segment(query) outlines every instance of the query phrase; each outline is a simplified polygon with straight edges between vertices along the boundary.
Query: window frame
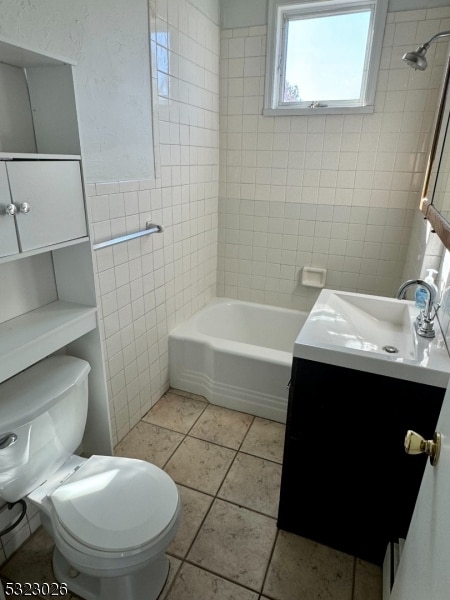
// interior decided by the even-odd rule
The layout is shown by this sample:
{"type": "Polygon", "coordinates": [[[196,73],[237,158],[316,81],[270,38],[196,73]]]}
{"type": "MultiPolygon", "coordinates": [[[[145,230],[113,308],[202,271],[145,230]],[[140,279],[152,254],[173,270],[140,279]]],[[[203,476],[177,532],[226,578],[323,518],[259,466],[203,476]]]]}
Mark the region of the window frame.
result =
{"type": "Polygon", "coordinates": [[[268,20],[265,87],[263,115],[271,116],[288,115],[325,114],[369,113],[374,111],[375,95],[387,12],[388,0],[268,0],[268,20]],[[283,34],[284,14],[288,17],[300,14],[314,16],[340,14],[365,10],[373,10],[373,14],[369,28],[368,39],[370,46],[364,81],[364,88],[360,101],[335,102],[331,105],[324,107],[317,106],[313,108],[306,104],[284,103],[280,100],[285,71],[287,38],[283,34]]]}

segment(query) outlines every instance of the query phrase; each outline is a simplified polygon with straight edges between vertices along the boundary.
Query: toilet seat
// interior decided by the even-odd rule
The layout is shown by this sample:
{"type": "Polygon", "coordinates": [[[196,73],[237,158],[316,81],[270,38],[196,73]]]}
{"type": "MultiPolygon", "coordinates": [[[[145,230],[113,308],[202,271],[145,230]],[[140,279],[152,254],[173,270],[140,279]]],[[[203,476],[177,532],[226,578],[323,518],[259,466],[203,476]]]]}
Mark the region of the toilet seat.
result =
{"type": "Polygon", "coordinates": [[[88,459],[67,479],[49,495],[51,504],[54,524],[65,542],[76,547],[84,546],[86,552],[113,554],[119,553],[123,556],[140,552],[155,543],[173,523],[178,516],[179,508],[179,495],[175,483],[164,471],[154,465],[141,460],[119,457],[99,456],[95,455],[88,459]]]}

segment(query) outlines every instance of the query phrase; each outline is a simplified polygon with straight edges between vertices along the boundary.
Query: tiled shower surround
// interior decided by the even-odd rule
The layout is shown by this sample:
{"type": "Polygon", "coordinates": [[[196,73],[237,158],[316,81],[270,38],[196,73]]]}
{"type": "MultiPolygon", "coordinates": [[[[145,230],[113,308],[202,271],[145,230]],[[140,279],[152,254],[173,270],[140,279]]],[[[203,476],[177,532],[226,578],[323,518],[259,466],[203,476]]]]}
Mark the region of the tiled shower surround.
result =
{"type": "Polygon", "coordinates": [[[310,309],[317,296],[317,289],[302,287],[300,280],[302,266],[309,266],[327,269],[326,286],[352,291],[385,295],[394,294],[402,277],[413,222],[418,206],[447,44],[435,45],[426,72],[415,72],[400,59],[404,53],[450,26],[450,8],[396,12],[388,14],[373,114],[262,117],[265,73],[266,27],[254,27],[222,30],[221,35],[221,95],[218,295],[306,310],[310,309]]]}

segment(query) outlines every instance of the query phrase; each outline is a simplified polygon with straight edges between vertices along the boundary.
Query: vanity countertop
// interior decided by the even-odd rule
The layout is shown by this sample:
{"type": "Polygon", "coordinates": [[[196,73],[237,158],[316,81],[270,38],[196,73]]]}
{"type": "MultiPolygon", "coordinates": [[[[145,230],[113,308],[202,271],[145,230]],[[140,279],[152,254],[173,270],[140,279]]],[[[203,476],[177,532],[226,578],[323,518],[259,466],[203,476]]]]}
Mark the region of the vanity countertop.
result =
{"type": "Polygon", "coordinates": [[[325,289],[320,294],[307,319],[294,342],[293,356],[314,361],[358,370],[445,388],[448,384],[450,372],[450,357],[437,318],[435,322],[436,336],[432,338],[424,338],[417,335],[414,325],[418,310],[412,301],[325,289]]]}

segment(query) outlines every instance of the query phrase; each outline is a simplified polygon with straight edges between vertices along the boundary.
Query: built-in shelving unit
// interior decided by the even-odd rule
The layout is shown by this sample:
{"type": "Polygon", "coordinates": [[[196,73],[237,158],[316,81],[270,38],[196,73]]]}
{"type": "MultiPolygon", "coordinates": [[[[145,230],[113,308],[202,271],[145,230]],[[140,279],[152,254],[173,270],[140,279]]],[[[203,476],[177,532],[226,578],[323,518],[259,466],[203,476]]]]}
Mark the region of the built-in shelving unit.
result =
{"type": "Polygon", "coordinates": [[[24,370],[53,353],[67,353],[84,359],[90,362],[88,419],[82,449],[85,454],[112,454],[112,442],[102,347],[98,324],[92,250],[90,242],[82,164],[83,157],[79,135],[73,71],[76,67],[72,60],[43,53],[0,37],[0,305],[5,308],[0,313],[0,383],[24,370]]]}
{"type": "MultiPolygon", "coordinates": [[[[112,454],[112,442],[102,347],[98,325],[92,254],[89,235],[82,168],[82,156],[78,127],[72,61],[61,57],[47,55],[0,37],[0,307],[0,384],[53,353],[64,353],[88,360],[91,367],[89,375],[89,407],[82,451],[86,454],[112,454]]],[[[0,581],[0,598],[5,597],[0,581]]]]}

